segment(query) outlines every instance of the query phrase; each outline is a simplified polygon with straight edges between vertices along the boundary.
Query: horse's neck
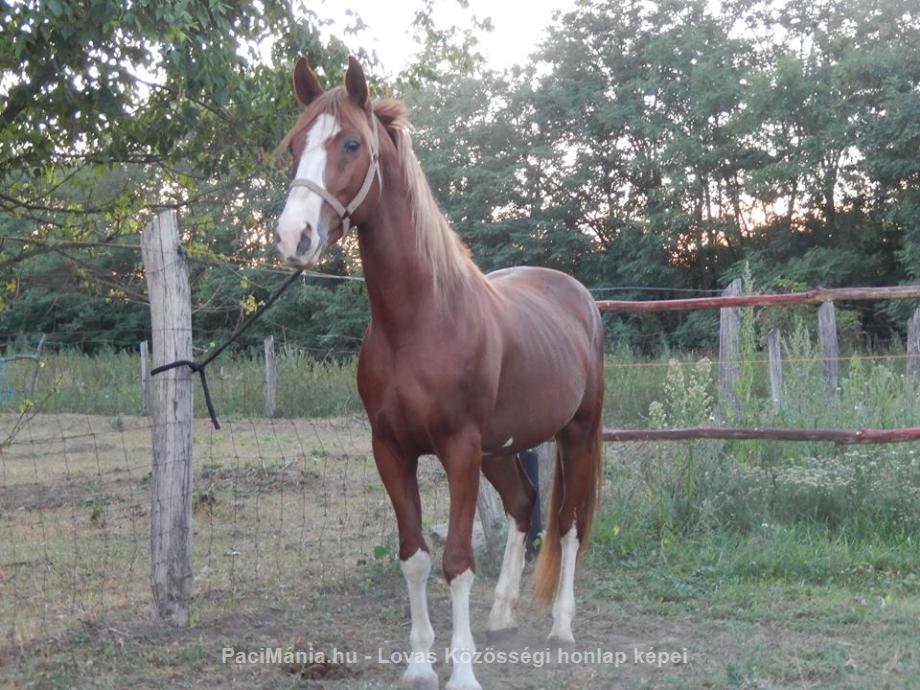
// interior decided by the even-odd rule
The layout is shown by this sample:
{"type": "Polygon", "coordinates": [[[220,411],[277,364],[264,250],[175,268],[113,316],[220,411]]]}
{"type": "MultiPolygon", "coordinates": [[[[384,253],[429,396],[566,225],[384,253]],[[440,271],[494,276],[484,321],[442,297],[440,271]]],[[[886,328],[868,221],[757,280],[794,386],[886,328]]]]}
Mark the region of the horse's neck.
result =
{"type": "Polygon", "coordinates": [[[416,233],[404,183],[394,175],[386,177],[386,192],[373,217],[361,224],[359,232],[360,251],[373,322],[376,328],[406,333],[425,307],[434,302],[434,282],[430,267],[420,261],[416,251],[416,233]]]}
{"type": "MultiPolygon", "coordinates": [[[[474,266],[464,267],[460,273],[449,278],[449,284],[437,286],[433,275],[432,258],[419,253],[417,232],[448,230],[440,227],[428,230],[416,228],[406,178],[393,149],[381,151],[381,160],[384,194],[371,217],[361,223],[359,233],[359,244],[374,328],[386,331],[391,342],[419,336],[419,329],[430,331],[450,322],[453,328],[465,305],[474,303],[481,292],[489,292],[488,283],[474,266]]],[[[464,256],[452,258],[458,261],[469,261],[464,256]]]]}

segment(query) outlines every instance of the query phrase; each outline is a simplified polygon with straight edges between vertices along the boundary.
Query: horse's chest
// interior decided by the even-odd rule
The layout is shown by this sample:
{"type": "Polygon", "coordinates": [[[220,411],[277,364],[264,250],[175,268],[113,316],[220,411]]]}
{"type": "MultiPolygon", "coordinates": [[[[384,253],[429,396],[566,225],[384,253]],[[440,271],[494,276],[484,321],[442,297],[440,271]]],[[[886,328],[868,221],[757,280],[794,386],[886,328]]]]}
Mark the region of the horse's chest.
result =
{"type": "Polygon", "coordinates": [[[359,388],[370,420],[375,429],[388,430],[392,433],[425,439],[441,433],[459,420],[467,420],[487,413],[483,393],[488,397],[488,377],[474,360],[445,362],[438,359],[432,351],[407,353],[363,353],[359,368],[359,388]]]}

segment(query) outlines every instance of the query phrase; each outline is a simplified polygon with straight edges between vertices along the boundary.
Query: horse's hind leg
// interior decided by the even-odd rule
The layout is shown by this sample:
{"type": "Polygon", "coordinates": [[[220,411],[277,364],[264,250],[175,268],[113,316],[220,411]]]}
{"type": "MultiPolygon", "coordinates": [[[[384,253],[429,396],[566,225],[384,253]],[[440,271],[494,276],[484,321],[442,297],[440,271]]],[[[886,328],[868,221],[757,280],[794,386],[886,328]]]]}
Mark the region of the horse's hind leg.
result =
{"type": "Polygon", "coordinates": [[[601,459],[600,414],[591,414],[581,418],[577,417],[557,435],[559,461],[555,470],[562,473],[562,494],[556,517],[558,528],[555,532],[560,541],[559,572],[553,604],[553,626],[548,639],[559,643],[570,644],[574,642],[572,631],[572,621],[575,613],[574,578],[577,556],[581,546],[588,539],[597,495],[601,459]]]}
{"type": "Polygon", "coordinates": [[[501,497],[508,519],[508,534],[499,578],[496,586],[494,603],[489,616],[487,629],[491,634],[515,628],[514,608],[519,597],[521,578],[525,556],[525,539],[530,527],[531,515],[537,493],[523,471],[516,456],[483,456],[482,471],[501,497]]]}
{"type": "Polygon", "coordinates": [[[415,690],[438,690],[438,678],[432,666],[430,651],[434,641],[434,632],[429,619],[426,586],[431,567],[431,560],[421,530],[421,505],[416,474],[418,461],[417,457],[407,457],[399,452],[398,448],[375,437],[373,441],[373,451],[378,470],[395,510],[399,534],[399,556],[409,595],[411,626],[410,638],[411,654],[402,681],[403,687],[415,690]]]}

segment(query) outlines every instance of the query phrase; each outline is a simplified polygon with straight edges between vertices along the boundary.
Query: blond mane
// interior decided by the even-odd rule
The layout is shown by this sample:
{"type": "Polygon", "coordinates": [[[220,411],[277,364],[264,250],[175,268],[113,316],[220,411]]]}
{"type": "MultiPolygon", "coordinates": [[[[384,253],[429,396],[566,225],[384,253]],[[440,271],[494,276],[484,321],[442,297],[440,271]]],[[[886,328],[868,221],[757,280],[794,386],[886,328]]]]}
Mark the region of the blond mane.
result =
{"type": "Polygon", "coordinates": [[[412,210],[412,216],[416,231],[416,248],[420,259],[430,266],[434,277],[436,291],[440,292],[480,271],[470,258],[470,252],[439,208],[413,149],[411,138],[407,127],[390,125],[387,129],[393,134],[401,166],[404,172],[412,210]]]}

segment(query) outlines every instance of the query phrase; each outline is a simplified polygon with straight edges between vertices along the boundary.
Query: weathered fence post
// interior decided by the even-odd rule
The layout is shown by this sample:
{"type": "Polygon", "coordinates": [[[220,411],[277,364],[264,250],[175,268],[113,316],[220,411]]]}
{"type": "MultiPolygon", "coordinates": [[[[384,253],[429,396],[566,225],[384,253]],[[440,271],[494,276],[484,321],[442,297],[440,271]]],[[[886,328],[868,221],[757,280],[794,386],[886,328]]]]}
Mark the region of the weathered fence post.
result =
{"type": "MultiPolygon", "coordinates": [[[[183,626],[188,624],[193,584],[191,534],[193,388],[191,370],[179,366],[154,377],[151,382],[151,403],[153,458],[151,489],[151,564],[150,577],[156,614],[163,620],[183,626]]],[[[150,302],[153,364],[158,366],[182,359],[192,360],[191,314],[190,295],[185,254],[180,245],[177,217],[173,210],[162,213],[142,232],[142,254],[150,302]]]]}
{"type": "MultiPolygon", "coordinates": [[[[720,308],[719,355],[718,383],[719,387],[719,417],[722,421],[739,416],[740,412],[736,391],[736,387],[740,374],[739,358],[740,354],[740,307],[735,307],[720,308]]],[[[742,279],[736,279],[722,292],[723,296],[736,296],[742,293],[742,279]]]]}
{"type": "Polygon", "coordinates": [[[540,445],[535,449],[538,457],[538,496],[540,503],[540,512],[544,525],[549,521],[549,503],[556,470],[556,448],[555,441],[551,440],[540,445]]]}
{"type": "Polygon", "coordinates": [[[907,343],[907,375],[915,384],[920,384],[920,306],[915,311],[912,317],[908,322],[907,343]]]}
{"type": "Polygon", "coordinates": [[[771,392],[771,397],[773,408],[778,411],[781,407],[782,399],[783,377],[781,351],[781,341],[779,329],[773,327],[768,334],[768,350],[769,376],[771,392]]]}
{"type": "Polygon", "coordinates": [[[276,406],[277,367],[274,349],[273,336],[270,335],[264,339],[264,357],[265,361],[264,380],[264,415],[269,418],[275,416],[276,406]]]}
{"type": "Polygon", "coordinates": [[[149,372],[150,370],[148,358],[148,340],[140,341],[139,349],[140,353],[140,379],[142,407],[145,413],[150,413],[150,394],[149,389],[150,377],[149,372]]]}
{"type": "Polygon", "coordinates": [[[478,510],[486,546],[490,559],[495,560],[499,557],[502,525],[504,521],[504,511],[500,496],[483,474],[480,479],[479,493],[477,503],[478,510]]]}
{"type": "Polygon", "coordinates": [[[819,340],[822,353],[822,360],[823,372],[826,384],[826,393],[829,401],[837,400],[838,392],[839,352],[834,302],[825,302],[818,309],[818,324],[819,340]]]}

